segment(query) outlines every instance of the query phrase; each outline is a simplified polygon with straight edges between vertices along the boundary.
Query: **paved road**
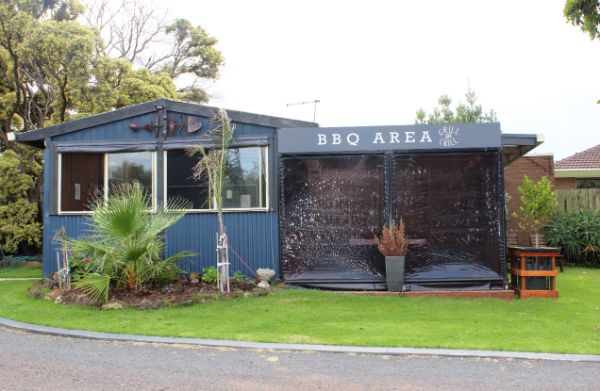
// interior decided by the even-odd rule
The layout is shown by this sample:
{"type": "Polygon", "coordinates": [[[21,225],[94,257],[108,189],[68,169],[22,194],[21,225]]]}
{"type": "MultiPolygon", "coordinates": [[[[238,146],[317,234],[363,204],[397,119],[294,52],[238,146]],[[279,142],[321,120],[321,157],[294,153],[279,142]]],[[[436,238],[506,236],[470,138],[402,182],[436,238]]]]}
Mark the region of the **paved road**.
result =
{"type": "Polygon", "coordinates": [[[202,389],[221,390],[425,390],[431,389],[456,390],[600,390],[600,364],[508,359],[478,359],[411,356],[392,356],[215,348],[123,342],[110,342],[38,335],[8,329],[0,328],[0,390],[198,390],[202,389]]]}

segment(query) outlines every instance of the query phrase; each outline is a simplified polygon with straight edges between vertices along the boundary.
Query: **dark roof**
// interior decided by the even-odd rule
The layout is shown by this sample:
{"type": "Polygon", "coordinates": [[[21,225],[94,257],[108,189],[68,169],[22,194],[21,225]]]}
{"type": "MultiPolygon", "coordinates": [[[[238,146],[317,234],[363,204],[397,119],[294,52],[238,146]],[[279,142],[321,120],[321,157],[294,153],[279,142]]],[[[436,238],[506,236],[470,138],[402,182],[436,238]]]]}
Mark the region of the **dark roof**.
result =
{"type": "MultiPolygon", "coordinates": [[[[165,99],[159,99],[139,104],[130,106],[76,120],[66,122],[41,129],[16,134],[16,141],[43,148],[43,143],[46,138],[73,132],[132,117],[157,111],[157,107],[163,107],[169,111],[179,112],[212,118],[218,108],[211,106],[165,99]]],[[[318,127],[317,123],[256,114],[233,110],[226,110],[232,121],[276,128],[293,127],[318,127]]]]}
{"type": "Polygon", "coordinates": [[[513,161],[524,155],[543,143],[542,138],[534,134],[502,133],[501,138],[504,164],[507,165],[513,161]]]}
{"type": "Polygon", "coordinates": [[[555,163],[555,169],[569,169],[573,170],[584,169],[600,169],[600,144],[593,147],[560,160],[555,163]]]}

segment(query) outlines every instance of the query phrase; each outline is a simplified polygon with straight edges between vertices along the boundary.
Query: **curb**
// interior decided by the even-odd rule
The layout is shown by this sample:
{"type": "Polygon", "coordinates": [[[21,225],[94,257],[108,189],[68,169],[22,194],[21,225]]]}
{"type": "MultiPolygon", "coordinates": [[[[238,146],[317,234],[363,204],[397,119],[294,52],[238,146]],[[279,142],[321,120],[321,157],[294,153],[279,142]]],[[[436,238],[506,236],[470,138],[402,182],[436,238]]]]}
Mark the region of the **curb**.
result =
{"type": "Polygon", "coordinates": [[[19,281],[36,280],[40,280],[43,278],[13,278],[7,277],[9,278],[0,278],[0,282],[5,281],[19,281]]]}
{"type": "Polygon", "coordinates": [[[402,356],[409,355],[479,358],[491,358],[537,360],[584,362],[593,362],[600,363],[600,355],[567,354],[479,350],[447,349],[419,348],[347,346],[330,345],[273,343],[193,338],[165,337],[146,336],[142,335],[105,333],[79,330],[71,330],[24,323],[0,317],[0,326],[32,333],[55,336],[97,340],[170,344],[180,344],[213,347],[299,351],[390,355],[402,356]]]}

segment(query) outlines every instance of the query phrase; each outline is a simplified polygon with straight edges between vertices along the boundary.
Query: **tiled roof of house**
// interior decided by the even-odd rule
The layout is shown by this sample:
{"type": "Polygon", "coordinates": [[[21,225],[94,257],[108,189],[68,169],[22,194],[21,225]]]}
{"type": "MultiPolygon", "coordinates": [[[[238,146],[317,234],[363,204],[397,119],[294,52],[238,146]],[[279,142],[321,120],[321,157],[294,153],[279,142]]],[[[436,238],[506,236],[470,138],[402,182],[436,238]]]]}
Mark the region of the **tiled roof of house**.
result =
{"type": "Polygon", "coordinates": [[[596,146],[581,152],[577,153],[566,158],[560,160],[555,163],[555,169],[600,169],[600,144],[596,146]]]}

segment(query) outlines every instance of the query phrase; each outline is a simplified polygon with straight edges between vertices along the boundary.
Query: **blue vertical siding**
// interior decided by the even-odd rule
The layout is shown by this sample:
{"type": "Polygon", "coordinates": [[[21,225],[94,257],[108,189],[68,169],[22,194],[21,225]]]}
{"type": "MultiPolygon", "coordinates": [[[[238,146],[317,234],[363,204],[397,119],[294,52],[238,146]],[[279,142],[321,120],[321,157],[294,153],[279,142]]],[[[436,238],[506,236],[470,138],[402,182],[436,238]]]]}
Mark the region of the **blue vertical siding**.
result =
{"type": "Polygon", "coordinates": [[[137,140],[142,140],[146,139],[150,141],[156,140],[156,127],[151,131],[147,131],[143,129],[135,131],[129,128],[129,125],[134,122],[140,126],[151,122],[153,126],[157,124],[157,113],[151,113],[112,122],[82,130],[52,137],[52,141],[89,141],[112,140],[124,140],[128,139],[137,140]]]}
{"type": "MultiPolygon", "coordinates": [[[[278,212],[231,212],[224,215],[230,245],[248,265],[252,271],[262,267],[275,269],[279,276],[279,243],[278,212]]],[[[167,257],[186,250],[198,254],[181,263],[182,269],[190,271],[201,271],[203,267],[216,265],[216,247],[217,217],[216,213],[197,213],[186,215],[174,226],[165,233],[166,255],[167,257]]],[[[44,245],[44,274],[48,275],[56,270],[56,252],[60,249],[58,244],[52,242],[52,235],[64,226],[69,238],[76,238],[86,234],[88,217],[80,215],[61,215],[59,216],[45,216],[44,245]]],[[[231,272],[239,270],[246,275],[253,274],[234,254],[230,252],[231,272]]]]}
{"type": "Polygon", "coordinates": [[[46,277],[57,270],[56,259],[56,252],[60,250],[60,245],[53,242],[53,237],[57,231],[64,227],[68,238],[76,238],[86,234],[87,217],[80,215],[62,215],[58,216],[45,216],[43,239],[43,256],[44,274],[46,277]]]}
{"type": "MultiPolygon", "coordinates": [[[[224,214],[224,222],[227,228],[229,245],[254,272],[259,267],[275,269],[279,276],[279,241],[278,212],[231,212],[224,214]]],[[[218,230],[217,213],[197,213],[187,215],[174,226],[167,231],[165,237],[165,242],[167,246],[167,257],[180,251],[187,250],[198,254],[190,259],[182,264],[182,268],[191,271],[200,271],[203,267],[216,265],[216,234],[218,230]]],[[[230,251],[231,272],[238,270],[247,275],[251,274],[250,270],[230,251]]]]}

